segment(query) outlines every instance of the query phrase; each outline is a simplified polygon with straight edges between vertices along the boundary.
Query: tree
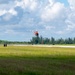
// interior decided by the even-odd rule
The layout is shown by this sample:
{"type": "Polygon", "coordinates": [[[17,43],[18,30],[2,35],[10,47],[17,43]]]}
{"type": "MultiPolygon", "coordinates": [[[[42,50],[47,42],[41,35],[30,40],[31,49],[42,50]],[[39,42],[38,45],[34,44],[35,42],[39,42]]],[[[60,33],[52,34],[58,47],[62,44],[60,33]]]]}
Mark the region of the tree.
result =
{"type": "Polygon", "coordinates": [[[64,44],[64,39],[61,38],[55,41],[57,42],[55,43],[60,44],[64,44]]]}
{"type": "Polygon", "coordinates": [[[51,44],[55,45],[54,44],[56,43],[54,38],[52,36],[51,39],[51,44]]]}
{"type": "Polygon", "coordinates": [[[75,36],[73,39],[73,44],[75,44],[75,36]]]}
{"type": "Polygon", "coordinates": [[[44,44],[50,44],[50,39],[46,38],[44,40],[44,44]]]}

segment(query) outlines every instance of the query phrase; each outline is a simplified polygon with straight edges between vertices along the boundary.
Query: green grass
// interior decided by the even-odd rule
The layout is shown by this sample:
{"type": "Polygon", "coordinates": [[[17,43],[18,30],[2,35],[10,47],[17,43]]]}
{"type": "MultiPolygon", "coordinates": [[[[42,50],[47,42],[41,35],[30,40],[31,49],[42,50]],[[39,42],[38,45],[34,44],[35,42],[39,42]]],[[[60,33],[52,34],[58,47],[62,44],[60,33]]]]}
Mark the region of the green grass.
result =
{"type": "Polygon", "coordinates": [[[56,47],[52,48],[54,47],[49,48],[45,47],[39,47],[25,46],[27,47],[21,46],[23,47],[17,46],[10,46],[6,47],[0,46],[0,75],[75,75],[75,48],[60,48],[56,47]]]}

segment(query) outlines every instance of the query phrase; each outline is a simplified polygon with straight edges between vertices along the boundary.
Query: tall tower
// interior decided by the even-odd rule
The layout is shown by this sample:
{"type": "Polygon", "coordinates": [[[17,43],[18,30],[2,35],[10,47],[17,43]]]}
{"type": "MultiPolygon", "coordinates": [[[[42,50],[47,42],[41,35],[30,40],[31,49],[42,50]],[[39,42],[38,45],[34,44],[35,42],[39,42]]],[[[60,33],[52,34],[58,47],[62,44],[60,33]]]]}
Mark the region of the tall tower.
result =
{"type": "Polygon", "coordinates": [[[35,43],[38,44],[39,42],[39,35],[38,31],[35,31],[34,33],[36,37],[35,43]]]}
{"type": "Polygon", "coordinates": [[[39,35],[38,31],[35,31],[34,33],[37,38],[39,35]]]}

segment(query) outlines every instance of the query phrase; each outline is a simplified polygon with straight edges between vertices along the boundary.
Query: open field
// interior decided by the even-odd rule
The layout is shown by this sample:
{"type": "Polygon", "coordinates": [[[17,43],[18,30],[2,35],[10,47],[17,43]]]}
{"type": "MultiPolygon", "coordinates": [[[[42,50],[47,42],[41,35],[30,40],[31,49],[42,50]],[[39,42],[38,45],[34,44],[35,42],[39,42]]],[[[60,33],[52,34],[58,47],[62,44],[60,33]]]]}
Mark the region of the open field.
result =
{"type": "Polygon", "coordinates": [[[0,46],[0,75],[75,75],[75,48],[61,47],[46,47],[38,46],[40,47],[34,46],[10,46],[6,47],[0,46]]]}

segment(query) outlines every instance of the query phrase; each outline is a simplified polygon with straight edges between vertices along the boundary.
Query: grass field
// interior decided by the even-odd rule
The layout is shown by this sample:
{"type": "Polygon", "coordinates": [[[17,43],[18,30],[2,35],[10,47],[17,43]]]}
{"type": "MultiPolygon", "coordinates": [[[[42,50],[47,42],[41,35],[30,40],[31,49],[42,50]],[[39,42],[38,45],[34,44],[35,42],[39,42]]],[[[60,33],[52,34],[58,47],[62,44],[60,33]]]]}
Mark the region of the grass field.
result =
{"type": "Polygon", "coordinates": [[[75,48],[66,48],[52,47],[48,48],[50,47],[38,47],[34,46],[36,47],[28,46],[10,46],[6,47],[0,46],[0,75],[75,75],[75,48]]]}

